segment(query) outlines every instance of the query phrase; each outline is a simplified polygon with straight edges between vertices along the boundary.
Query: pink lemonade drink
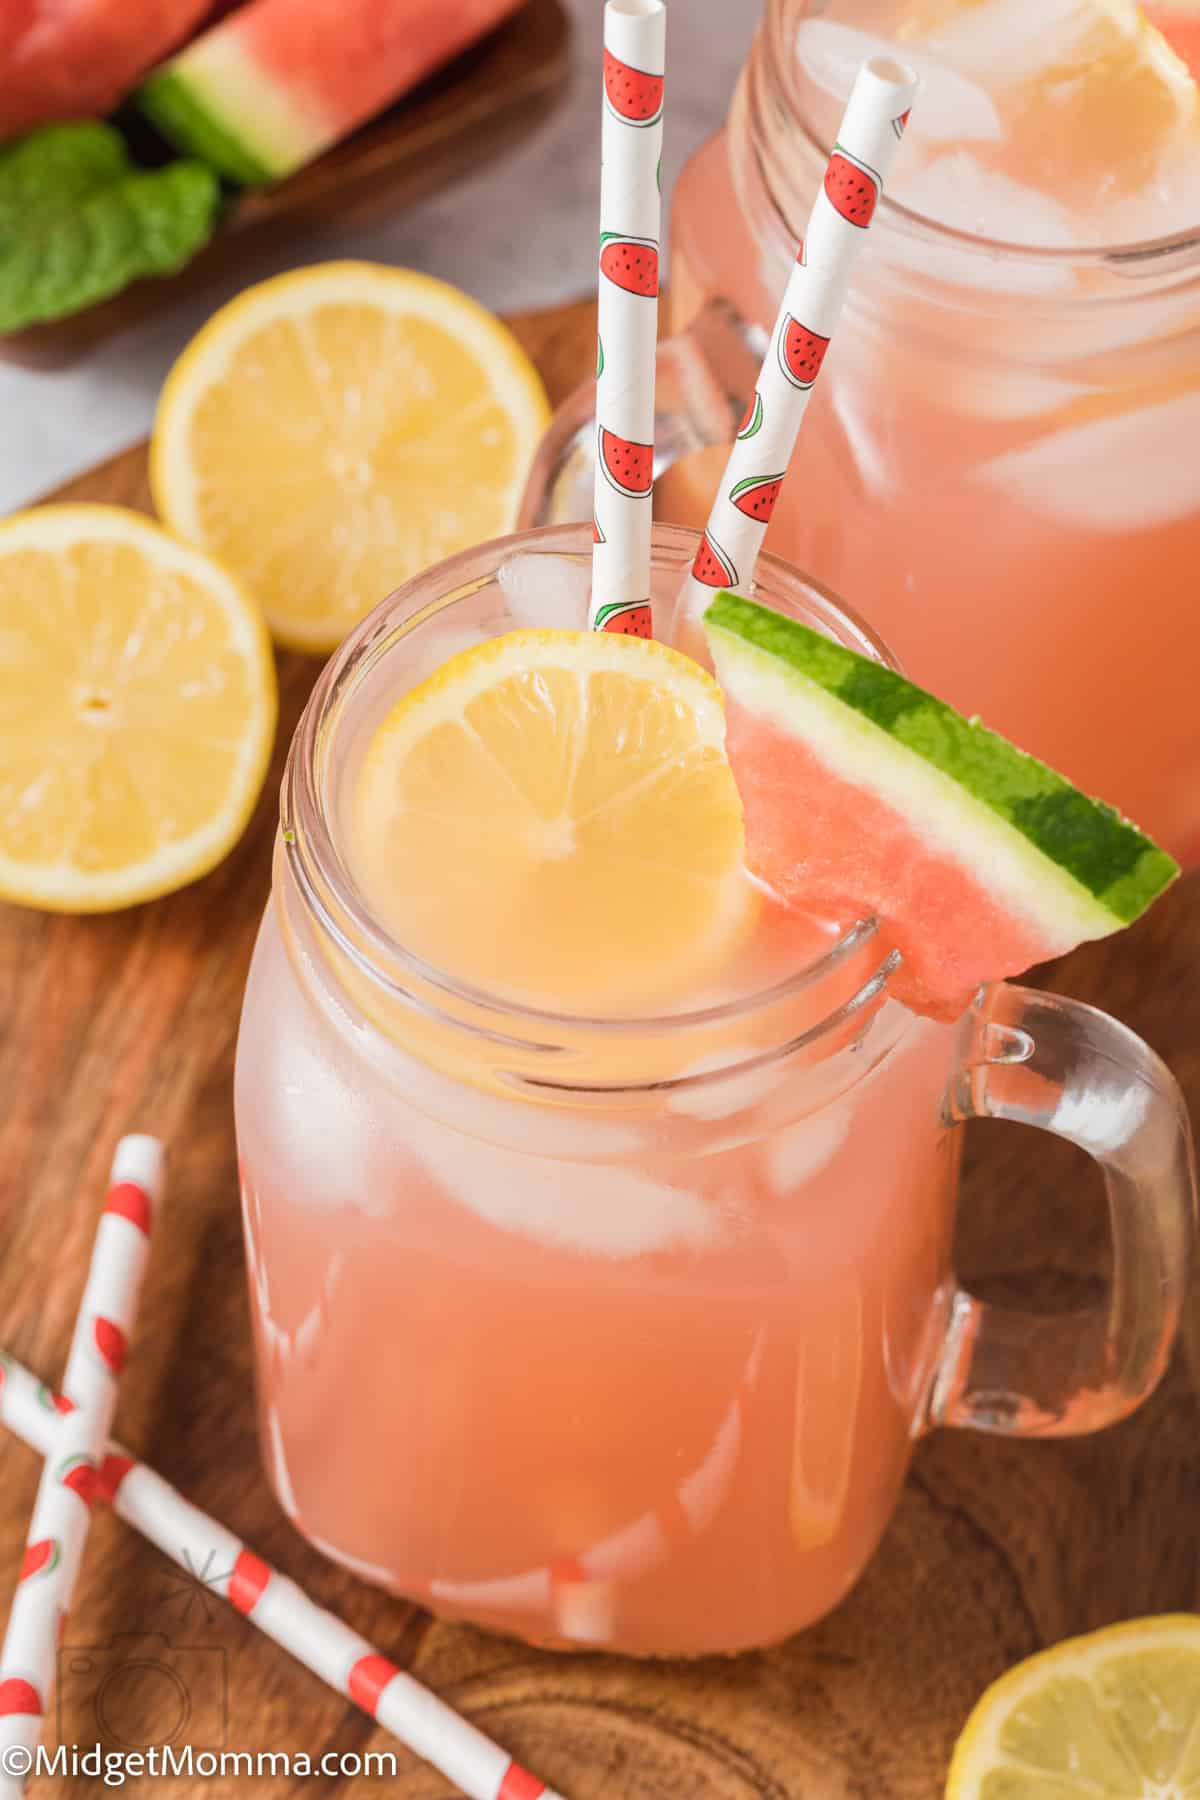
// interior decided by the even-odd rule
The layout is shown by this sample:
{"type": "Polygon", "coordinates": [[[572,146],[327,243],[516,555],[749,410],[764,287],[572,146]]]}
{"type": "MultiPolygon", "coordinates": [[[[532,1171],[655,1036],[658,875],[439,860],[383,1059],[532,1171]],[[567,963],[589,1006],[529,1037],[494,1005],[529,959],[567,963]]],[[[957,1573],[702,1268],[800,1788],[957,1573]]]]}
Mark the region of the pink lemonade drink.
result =
{"type": "MultiPolygon", "coordinates": [[[[1192,77],[1140,28],[1133,0],[1049,0],[1032,15],[1020,0],[770,0],[725,129],[693,159],[675,191],[668,303],[677,330],[714,298],[730,302],[744,320],[768,330],[858,63],[891,43],[924,81],[842,321],[821,374],[767,541],[770,548],[834,587],[887,637],[910,676],[1119,806],[1186,864],[1200,860],[1200,747],[1192,680],[1200,650],[1194,572],[1200,553],[1200,177],[1200,110],[1192,77]]],[[[707,450],[670,469],[659,484],[661,515],[702,525],[720,477],[724,452],[707,450]]]]}
{"type": "MultiPolygon", "coordinates": [[[[1087,1430],[1129,1410],[1156,1380],[1171,1333],[1177,1269],[1163,1285],[1163,1313],[1130,1336],[1116,1297],[1082,1344],[1071,1321],[1046,1367],[954,1284],[949,1260],[962,1117],[989,1110],[1048,1126],[1078,1054],[1062,1039],[1049,1066],[1000,1091],[1028,1003],[1006,988],[952,1025],[916,1017],[887,995],[891,970],[874,930],[786,912],[735,866],[719,896],[686,839],[697,803],[709,809],[712,851],[729,830],[721,750],[672,754],[663,794],[637,764],[682,719],[702,673],[674,657],[666,711],[635,703],[619,669],[573,689],[568,634],[530,629],[583,623],[590,571],[583,527],[530,534],[472,552],[408,585],[355,631],[319,681],[288,762],[274,889],[254,955],[237,1054],[236,1109],[265,1464],[282,1507],[314,1544],[350,1568],[437,1611],[547,1644],[695,1655],[769,1644],[817,1618],[845,1595],[880,1541],[918,1432],[934,1421],[1013,1431],[1087,1430]],[[411,814],[372,834],[371,782],[403,752],[411,814]],[[531,793],[568,796],[535,809],[536,870],[513,849],[513,768],[531,793]],[[436,798],[455,789],[464,752],[480,809],[475,826],[448,825],[436,798]],[[496,711],[489,656],[547,658],[535,681],[519,665],[496,711]],[[414,710],[445,705],[445,723],[415,736],[414,710]],[[582,895],[569,885],[606,831],[582,895]],[[625,758],[589,759],[606,731],[625,758]]],[[[872,657],[885,653],[832,598],[766,556],[759,589],[769,602],[872,657]]],[[[694,533],[655,530],[654,593],[665,606],[695,552],[694,533]]],[[[1148,1052],[1121,1033],[1074,1118],[1148,1052]]],[[[587,635],[589,645],[653,656],[661,647],[587,635]]]]}

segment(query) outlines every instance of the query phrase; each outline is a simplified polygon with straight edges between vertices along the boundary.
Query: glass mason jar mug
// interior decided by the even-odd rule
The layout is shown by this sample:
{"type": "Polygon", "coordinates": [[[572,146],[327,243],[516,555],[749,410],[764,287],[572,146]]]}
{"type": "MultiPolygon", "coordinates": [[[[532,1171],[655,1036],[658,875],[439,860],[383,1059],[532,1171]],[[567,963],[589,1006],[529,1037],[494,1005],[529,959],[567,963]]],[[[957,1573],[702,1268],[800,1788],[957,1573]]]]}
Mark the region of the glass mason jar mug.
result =
{"type": "MultiPolygon", "coordinates": [[[[955,1025],[915,1018],[887,995],[892,966],[863,922],[764,990],[659,1019],[591,1019],[524,1010],[421,964],[372,917],[345,862],[344,797],[365,727],[464,641],[511,627],[497,569],[512,552],[586,561],[588,528],[572,526],[485,545],[411,581],[354,631],[319,680],[288,758],[274,883],[247,986],[237,1059],[236,1112],[265,1462],[280,1503],[316,1546],[369,1578],[438,1610],[543,1643],[691,1655],[765,1645],[811,1622],[845,1595],[877,1545],[896,1501],[915,1435],[936,1424],[1029,1435],[1091,1431],[1136,1407],[1158,1380],[1175,1330],[1188,1253],[1191,1198],[1187,1125],[1174,1081],[1148,1048],[1110,1018],[1072,1002],[1003,985],[985,992],[955,1025]],[[997,1311],[956,1286],[949,1264],[962,1120],[979,1115],[1020,1119],[1081,1143],[1102,1166],[1112,1214],[1116,1269],[1108,1299],[1089,1314],[1051,1319],[997,1311]]],[[[884,648],[826,592],[768,555],[759,566],[762,598],[870,655],[884,648]]],[[[655,592],[665,603],[695,554],[694,533],[655,529],[655,592]]]]}
{"type": "MultiPolygon", "coordinates": [[[[1186,864],[1200,864],[1200,744],[1193,691],[1200,641],[1193,577],[1200,553],[1200,195],[1192,232],[1170,240],[1075,252],[973,238],[920,217],[884,197],[817,387],[770,527],[769,547],[837,590],[884,634],[913,678],[1124,810],[1186,864]]],[[[688,164],[673,193],[667,310],[675,337],[660,349],[657,506],[662,517],[702,526],[719,483],[726,444],[738,427],[823,170],[839,107],[807,78],[796,38],[812,0],[770,0],[723,129],[688,164]]],[[[582,391],[560,412],[522,509],[528,525],[587,515],[569,476],[591,458],[590,391],[582,391]]],[[[906,141],[897,162],[917,154],[906,141]]]]}

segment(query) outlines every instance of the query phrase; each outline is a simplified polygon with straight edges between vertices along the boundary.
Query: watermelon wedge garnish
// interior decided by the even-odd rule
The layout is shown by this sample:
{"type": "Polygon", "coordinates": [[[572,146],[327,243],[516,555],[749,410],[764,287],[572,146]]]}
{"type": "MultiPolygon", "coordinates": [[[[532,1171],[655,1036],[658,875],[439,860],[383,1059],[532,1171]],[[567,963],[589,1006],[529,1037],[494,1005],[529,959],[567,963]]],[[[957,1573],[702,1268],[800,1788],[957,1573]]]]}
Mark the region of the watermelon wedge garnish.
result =
{"type": "Polygon", "coordinates": [[[824,191],[836,211],[849,223],[863,230],[870,225],[882,187],[879,174],[867,164],[837,145],[830,159],[824,179],[824,191]]]}
{"type": "Polygon", "coordinates": [[[593,543],[606,543],[607,539],[599,524],[598,519],[593,515],[593,543]]]}
{"type": "Polygon", "coordinates": [[[663,111],[664,77],[645,72],[625,63],[606,49],[604,53],[604,85],[606,102],[611,111],[626,123],[639,127],[649,127],[657,122],[663,111]]]}
{"type": "Polygon", "coordinates": [[[738,482],[730,492],[729,498],[735,508],[751,519],[761,523],[769,523],[779,495],[784,477],[782,473],[765,477],[750,477],[738,482]]]}
{"type": "Polygon", "coordinates": [[[817,379],[830,341],[829,337],[815,333],[787,313],[781,327],[778,339],[778,354],[781,371],[792,385],[803,390],[811,389],[817,379]]]}
{"type": "Polygon", "coordinates": [[[737,571],[732,561],[710,533],[706,531],[697,550],[692,567],[692,573],[695,579],[704,585],[716,588],[736,585],[738,580],[737,571]]]}
{"type": "Polygon", "coordinates": [[[740,441],[755,436],[761,428],[764,416],[764,410],[760,391],[756,389],[748,405],[736,435],[740,441]]]}
{"type": "Polygon", "coordinates": [[[651,493],[653,477],[653,445],[625,439],[602,426],[599,435],[599,453],[603,471],[610,484],[626,497],[639,498],[651,493]]]}
{"type": "Polygon", "coordinates": [[[659,290],[659,255],[657,245],[650,239],[627,237],[605,232],[600,239],[599,274],[619,288],[639,297],[657,297],[659,290]]]}
{"type": "Polygon", "coordinates": [[[651,607],[649,601],[633,604],[613,603],[598,610],[595,628],[601,631],[650,639],[653,635],[651,607]]]}
{"type": "Polygon", "coordinates": [[[884,947],[901,952],[891,991],[915,1010],[946,1019],[961,1012],[979,984],[1017,973],[1086,941],[1109,935],[1135,920],[1180,872],[1174,860],[1110,807],[1081,793],[1059,774],[894,672],[801,624],[730,592],[721,592],[707,608],[704,624],[713,663],[726,698],[728,756],[743,800],[748,866],[786,903],[831,911],[843,919],[875,915],[884,947]]]}

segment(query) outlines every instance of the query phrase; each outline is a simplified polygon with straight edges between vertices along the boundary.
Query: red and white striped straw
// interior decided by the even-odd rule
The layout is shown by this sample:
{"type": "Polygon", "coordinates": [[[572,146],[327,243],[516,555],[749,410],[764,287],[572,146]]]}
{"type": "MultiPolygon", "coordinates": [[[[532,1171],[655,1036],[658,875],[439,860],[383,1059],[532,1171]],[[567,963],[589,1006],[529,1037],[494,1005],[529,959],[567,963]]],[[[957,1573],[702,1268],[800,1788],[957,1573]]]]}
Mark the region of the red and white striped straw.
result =
{"type": "Polygon", "coordinates": [[[868,60],[858,72],[825,174],[791,272],[755,389],[734,443],[693,566],[676,599],[668,637],[674,645],[707,662],[699,621],[716,588],[749,590],[757,557],[789,465],[808,401],[819,374],[873,216],[919,85],[915,72],[889,57],[868,60]]]}
{"type": "MultiPolygon", "coordinates": [[[[83,1296],[72,1339],[50,1457],[43,1468],[0,1659],[0,1752],[19,1749],[32,1755],[38,1743],[55,1674],[57,1650],[85,1546],[99,1465],[106,1451],[117,1397],[117,1385],[136,1311],[147,1257],[149,1232],[162,1194],[164,1156],[158,1140],[141,1135],[124,1137],[117,1145],[83,1296]]],[[[26,1782],[22,1774],[0,1772],[0,1796],[20,1795],[26,1782]]]]}
{"type": "MultiPolygon", "coordinates": [[[[177,1565],[191,1572],[212,1567],[224,1571],[209,1582],[210,1590],[250,1620],[258,1629],[440,1772],[472,1800],[563,1800],[483,1733],[275,1570],[229,1531],[186,1500],[163,1479],[116,1444],[109,1444],[95,1484],[95,1493],[177,1565]]],[[[0,1352],[0,1423],[57,1465],[62,1404],[15,1360],[0,1352]]]]}
{"type": "Polygon", "coordinates": [[[651,636],[651,539],[661,196],[660,189],[666,15],[663,0],[607,0],[604,10],[604,93],[601,178],[593,568],[589,621],[592,629],[651,636]]]}

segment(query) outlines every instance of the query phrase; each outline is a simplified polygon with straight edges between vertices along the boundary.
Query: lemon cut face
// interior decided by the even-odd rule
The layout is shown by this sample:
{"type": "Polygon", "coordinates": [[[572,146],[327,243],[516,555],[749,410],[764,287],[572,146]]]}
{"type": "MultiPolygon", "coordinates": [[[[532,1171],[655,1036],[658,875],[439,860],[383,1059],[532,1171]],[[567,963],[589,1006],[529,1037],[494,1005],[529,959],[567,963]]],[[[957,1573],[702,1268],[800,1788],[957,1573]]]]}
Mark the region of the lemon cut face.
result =
{"type": "Polygon", "coordinates": [[[276,681],[271,647],[259,611],[233,578],[204,555],[175,541],[140,515],[117,507],[63,505],[34,509],[0,523],[0,896],[32,906],[78,913],[125,907],[183,885],[214,867],[239,837],[259,796],[270,756],[276,721],[276,681]]]}
{"type": "Polygon", "coordinates": [[[721,959],[747,920],[752,891],[742,871],[742,810],[723,747],[724,711],[716,682],[689,659],[658,643],[614,634],[534,630],[513,632],[455,656],[386,715],[364,754],[350,809],[350,860],[373,909],[407,948],[462,981],[527,1004],[629,1014],[679,999],[721,959]]]}
{"type": "Polygon", "coordinates": [[[956,1747],[946,1788],[947,1800],[1097,1800],[1200,1800],[1200,1616],[1168,1615],[1130,1622],[1067,1641],[1018,1665],[984,1692],[956,1747]]]}
{"type": "Polygon", "coordinates": [[[357,261],[305,268],[254,286],[214,315],[181,356],[164,385],[151,444],[151,482],[157,511],[174,532],[217,555],[259,599],[276,640],[301,650],[327,652],[374,605],[420,569],[513,529],[528,465],[550,415],[541,381],[513,334],[486,309],[450,285],[411,271],[357,261]]]}

